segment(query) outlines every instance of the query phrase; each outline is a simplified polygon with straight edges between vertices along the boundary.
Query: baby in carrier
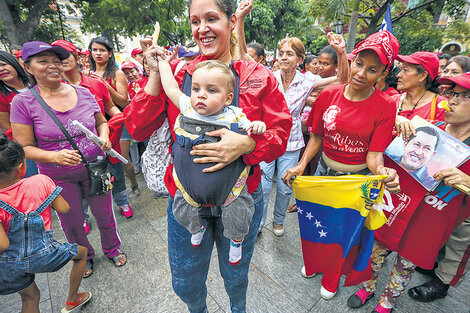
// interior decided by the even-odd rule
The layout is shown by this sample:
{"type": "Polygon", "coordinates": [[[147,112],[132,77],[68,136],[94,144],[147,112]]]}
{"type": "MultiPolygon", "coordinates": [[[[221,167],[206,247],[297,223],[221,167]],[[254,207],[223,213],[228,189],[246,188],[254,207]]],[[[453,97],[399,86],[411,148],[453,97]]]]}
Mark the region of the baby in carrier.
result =
{"type": "Polygon", "coordinates": [[[221,169],[214,172],[204,172],[204,169],[214,165],[193,162],[196,157],[190,154],[193,146],[204,143],[217,142],[219,138],[205,135],[205,133],[223,128],[227,128],[236,132],[240,129],[250,134],[263,134],[266,129],[265,123],[261,121],[250,122],[240,108],[231,104],[234,97],[234,90],[236,86],[236,79],[230,67],[220,61],[210,60],[201,62],[196,65],[192,78],[190,98],[181,91],[174,77],[169,64],[170,56],[165,58],[159,57],[159,68],[162,84],[167,96],[180,110],[180,114],[177,118],[174,129],[177,141],[172,146],[174,161],[173,176],[178,189],[176,193],[173,205],[173,213],[176,220],[192,234],[191,244],[196,247],[200,245],[208,223],[199,216],[199,208],[203,207],[220,206],[222,210],[221,216],[224,227],[224,236],[230,239],[229,262],[233,265],[240,263],[242,252],[242,242],[248,232],[254,209],[253,199],[247,191],[245,183],[250,171],[250,167],[245,165],[240,158],[221,169]]]}
{"type": "Polygon", "coordinates": [[[66,305],[61,312],[71,312],[85,304],[93,295],[89,292],[77,293],[86,267],[87,248],[76,244],[60,243],[55,240],[51,229],[51,207],[58,212],[67,213],[70,208],[67,202],[59,194],[62,188],[56,186],[50,178],[40,174],[24,179],[26,171],[25,154],[22,147],[1,134],[0,141],[0,295],[5,295],[17,292],[22,296],[22,312],[39,312],[40,293],[34,281],[36,273],[54,272],[60,269],[72,259],[73,265],[70,276],[70,287],[66,305]]]}

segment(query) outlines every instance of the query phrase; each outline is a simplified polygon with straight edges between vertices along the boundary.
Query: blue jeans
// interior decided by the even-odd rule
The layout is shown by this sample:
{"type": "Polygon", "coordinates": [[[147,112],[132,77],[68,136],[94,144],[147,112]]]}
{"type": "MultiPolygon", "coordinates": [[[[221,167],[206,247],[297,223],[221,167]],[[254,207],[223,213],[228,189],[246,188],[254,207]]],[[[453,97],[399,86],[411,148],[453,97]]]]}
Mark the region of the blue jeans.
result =
{"type": "Polygon", "coordinates": [[[120,163],[112,164],[111,169],[112,175],[114,176],[114,180],[112,192],[113,199],[118,206],[123,206],[129,203],[128,197],[126,191],[126,185],[124,171],[123,162],[118,162],[120,163]]]}
{"type": "Polygon", "coordinates": [[[299,161],[300,149],[293,151],[287,151],[280,157],[271,163],[261,162],[260,165],[262,172],[262,179],[261,181],[262,185],[264,202],[263,213],[263,217],[260,224],[260,231],[265,223],[267,216],[267,208],[269,203],[270,195],[273,183],[274,174],[277,168],[277,178],[276,182],[277,186],[277,191],[273,215],[275,224],[283,224],[284,219],[286,214],[286,210],[288,206],[293,192],[291,188],[287,187],[282,180],[282,177],[286,171],[296,165],[299,161]]]}
{"type": "Polygon", "coordinates": [[[168,248],[172,279],[172,285],[175,292],[187,305],[190,313],[200,313],[207,312],[206,302],[207,292],[206,282],[213,248],[215,241],[218,253],[220,272],[223,278],[226,291],[230,299],[230,305],[232,313],[246,313],[246,294],[248,283],[248,276],[249,266],[257,236],[259,224],[261,219],[263,206],[263,193],[260,185],[257,190],[252,194],[255,211],[250,226],[249,232],[243,242],[242,259],[238,265],[230,265],[228,259],[230,240],[223,235],[224,228],[220,217],[207,218],[208,226],[203,239],[199,247],[193,247],[190,242],[191,234],[187,229],[176,221],[172,211],[173,197],[169,197],[168,214],[168,248]]]}

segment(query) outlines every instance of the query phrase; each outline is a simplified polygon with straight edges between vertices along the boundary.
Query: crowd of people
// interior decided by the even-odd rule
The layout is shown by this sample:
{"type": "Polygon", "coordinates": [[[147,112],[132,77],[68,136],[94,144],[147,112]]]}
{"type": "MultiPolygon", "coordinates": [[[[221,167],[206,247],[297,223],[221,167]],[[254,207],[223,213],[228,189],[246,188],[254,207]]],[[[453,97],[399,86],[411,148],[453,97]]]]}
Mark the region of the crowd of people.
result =
{"type": "MultiPolygon", "coordinates": [[[[459,284],[467,270],[470,247],[470,208],[469,204],[470,170],[467,166],[441,169],[431,176],[423,164],[434,155],[439,138],[428,130],[414,127],[411,121],[417,115],[466,144],[470,146],[470,57],[460,55],[451,57],[433,52],[419,51],[409,55],[399,55],[400,43],[389,31],[377,32],[358,43],[351,54],[346,54],[345,42],[340,35],[328,34],[328,44],[317,56],[307,52],[302,40],[289,36],[279,43],[279,57],[270,67],[262,44],[245,42],[244,19],[253,7],[253,0],[243,0],[235,11],[231,0],[190,0],[188,4],[191,31],[199,51],[192,51],[183,46],[166,49],[153,43],[151,37],[141,38],[141,47],[133,49],[130,59],[117,64],[112,44],[104,37],[92,38],[87,50],[80,50],[71,42],[60,39],[50,43],[31,41],[10,53],[0,50],[0,295],[18,292],[22,297],[23,312],[38,312],[39,294],[34,281],[34,273],[57,271],[73,259],[69,294],[63,312],[71,312],[91,300],[91,292],[77,292],[82,279],[92,275],[95,252],[86,235],[90,232],[89,212],[95,217],[104,253],[117,268],[126,265],[127,255],[120,249],[121,241],[113,207],[113,200],[124,218],[131,218],[134,212],[128,200],[141,195],[136,176],[141,170],[148,187],[156,197],[168,197],[168,247],[173,289],[192,313],[207,312],[205,286],[214,243],[217,249],[221,274],[232,312],[245,312],[249,265],[257,239],[266,223],[274,183],[273,230],[274,236],[283,236],[285,215],[299,210],[292,202],[292,180],[297,176],[385,175],[383,182],[387,194],[399,194],[404,181],[422,176],[431,182],[441,182],[437,190],[416,193],[416,208],[396,243],[383,231],[377,231],[370,260],[372,274],[344,304],[352,308],[360,308],[374,296],[379,271],[386,257],[393,251],[397,252],[390,278],[374,312],[391,312],[398,298],[405,290],[415,269],[430,276],[431,281],[409,290],[410,296],[417,301],[428,302],[445,297],[449,287],[459,284]],[[408,154],[393,158],[407,171],[398,173],[383,153],[396,136],[402,136],[408,154]],[[106,165],[111,191],[97,191],[90,168],[96,161],[106,165]],[[68,243],[54,241],[51,228],[51,208],[55,210],[68,243]],[[437,210],[424,197],[448,194],[447,210],[437,210]],[[76,120],[99,138],[100,144],[92,143],[76,125],[76,120]],[[119,152],[127,162],[106,155],[111,148],[119,152]],[[430,239],[416,246],[416,238],[431,232],[430,239]],[[426,230],[425,223],[441,223],[440,227],[426,230]],[[423,143],[430,135],[438,138],[431,145],[423,143]],[[444,257],[436,259],[440,250],[444,257]]],[[[333,298],[338,290],[339,277],[323,280],[319,295],[326,300],[333,298]]],[[[303,266],[299,273],[306,278],[316,276],[303,266]]]]}

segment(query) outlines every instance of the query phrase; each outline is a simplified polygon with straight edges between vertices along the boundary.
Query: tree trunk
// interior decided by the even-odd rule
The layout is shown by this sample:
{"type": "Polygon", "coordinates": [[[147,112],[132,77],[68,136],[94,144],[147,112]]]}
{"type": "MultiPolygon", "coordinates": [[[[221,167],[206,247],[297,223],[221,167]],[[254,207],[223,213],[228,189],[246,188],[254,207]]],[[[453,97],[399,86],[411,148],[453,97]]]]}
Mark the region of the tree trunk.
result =
{"type": "Polygon", "coordinates": [[[367,36],[368,36],[378,31],[380,23],[379,22],[383,17],[387,9],[389,3],[390,5],[395,1],[393,0],[387,0],[379,9],[374,16],[370,19],[367,31],[367,36]]]}
{"type": "Polygon", "coordinates": [[[359,0],[354,0],[354,6],[353,11],[351,15],[350,23],[348,33],[347,49],[347,53],[351,53],[355,46],[356,37],[357,33],[358,19],[359,11],[358,13],[359,7],[359,0]]]}
{"type": "Polygon", "coordinates": [[[7,34],[9,45],[21,45],[25,42],[31,40],[33,34],[39,23],[44,10],[49,0],[37,0],[33,6],[29,8],[29,12],[28,16],[25,21],[21,23],[20,19],[14,20],[10,11],[10,8],[6,0],[0,0],[0,18],[7,34]]]}

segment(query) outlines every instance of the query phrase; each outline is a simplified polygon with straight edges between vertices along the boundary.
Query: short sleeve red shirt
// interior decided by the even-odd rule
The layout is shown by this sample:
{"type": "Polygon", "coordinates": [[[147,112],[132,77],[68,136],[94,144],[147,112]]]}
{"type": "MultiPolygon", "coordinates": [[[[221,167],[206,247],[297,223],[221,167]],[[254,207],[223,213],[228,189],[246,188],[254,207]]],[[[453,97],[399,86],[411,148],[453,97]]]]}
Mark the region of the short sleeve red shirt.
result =
{"type": "Polygon", "coordinates": [[[94,97],[100,108],[104,116],[105,112],[105,106],[104,108],[105,103],[109,101],[111,98],[110,94],[105,84],[101,80],[87,76],[82,73],[82,78],[80,86],[87,88],[91,93],[94,97]]]}
{"type": "Polygon", "coordinates": [[[16,94],[12,91],[9,91],[8,95],[6,95],[6,96],[1,93],[0,94],[0,112],[5,112],[9,113],[10,111],[10,104],[12,100],[16,94]]]}
{"type": "MultiPolygon", "coordinates": [[[[33,211],[53,192],[56,187],[52,179],[47,176],[41,174],[37,174],[27,178],[23,179],[16,183],[0,190],[0,200],[4,201],[22,213],[29,213],[33,211]]],[[[0,208],[0,222],[7,234],[8,232],[9,222],[12,216],[4,210],[0,208]]],[[[51,214],[50,207],[48,207],[40,214],[44,221],[45,229],[46,231],[51,229],[51,214]]]]}
{"type": "Polygon", "coordinates": [[[382,91],[376,90],[368,99],[361,101],[351,101],[345,98],[344,93],[345,84],[327,87],[320,93],[315,102],[306,124],[312,127],[312,133],[322,137],[324,153],[330,158],[338,162],[346,164],[365,164],[368,151],[383,152],[392,140],[392,133],[395,121],[396,109],[394,101],[382,91]]]}

